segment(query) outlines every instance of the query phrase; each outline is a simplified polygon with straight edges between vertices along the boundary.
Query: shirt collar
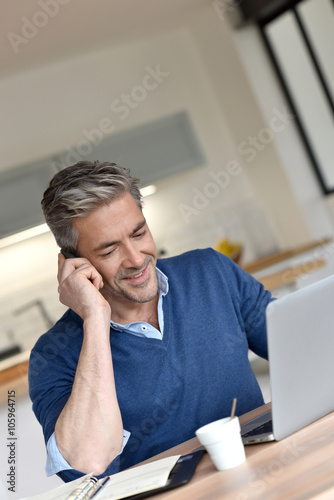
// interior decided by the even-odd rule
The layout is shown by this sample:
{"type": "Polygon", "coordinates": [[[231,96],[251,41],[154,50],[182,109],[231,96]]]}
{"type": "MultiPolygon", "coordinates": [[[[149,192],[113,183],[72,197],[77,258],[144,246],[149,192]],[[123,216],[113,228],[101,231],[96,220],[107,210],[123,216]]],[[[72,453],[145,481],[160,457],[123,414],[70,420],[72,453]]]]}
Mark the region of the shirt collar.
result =
{"type": "Polygon", "coordinates": [[[158,289],[159,295],[165,296],[168,292],[169,290],[168,277],[157,267],[156,266],[156,271],[158,283],[158,289]]]}

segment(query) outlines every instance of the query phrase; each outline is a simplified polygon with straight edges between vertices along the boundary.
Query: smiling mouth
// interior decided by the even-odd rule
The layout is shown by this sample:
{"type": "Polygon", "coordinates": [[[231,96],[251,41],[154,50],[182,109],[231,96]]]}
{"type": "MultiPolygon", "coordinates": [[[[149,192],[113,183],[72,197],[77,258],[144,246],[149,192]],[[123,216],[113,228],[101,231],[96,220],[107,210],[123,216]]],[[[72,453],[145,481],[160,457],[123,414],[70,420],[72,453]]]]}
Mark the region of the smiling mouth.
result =
{"type": "Polygon", "coordinates": [[[123,280],[127,281],[130,283],[136,284],[139,283],[146,281],[148,278],[148,271],[149,263],[147,263],[145,267],[140,271],[135,274],[123,277],[123,280]]]}
{"type": "Polygon", "coordinates": [[[123,278],[125,279],[136,279],[141,277],[144,272],[146,268],[145,267],[142,271],[135,275],[130,276],[128,277],[123,278]]]}

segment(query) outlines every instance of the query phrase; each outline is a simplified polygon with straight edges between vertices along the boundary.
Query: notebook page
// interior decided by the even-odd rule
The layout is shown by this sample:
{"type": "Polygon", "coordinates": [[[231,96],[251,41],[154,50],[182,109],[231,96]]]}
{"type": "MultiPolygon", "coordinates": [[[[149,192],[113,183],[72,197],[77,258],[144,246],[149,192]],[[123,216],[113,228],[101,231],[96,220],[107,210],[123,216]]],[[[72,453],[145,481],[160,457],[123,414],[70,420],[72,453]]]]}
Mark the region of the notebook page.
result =
{"type": "MultiPolygon", "coordinates": [[[[130,469],[123,471],[111,476],[105,487],[102,487],[100,491],[95,495],[96,500],[115,500],[124,498],[133,494],[148,491],[152,489],[164,486],[170,473],[180,456],[178,455],[158,460],[130,469]]],[[[83,482],[86,477],[92,476],[92,473],[65,484],[47,492],[27,498],[23,498],[20,500],[64,500],[83,482]]]]}
{"type": "Polygon", "coordinates": [[[164,486],[171,471],[180,457],[179,455],[162,459],[127,470],[121,472],[111,477],[111,478],[106,485],[96,496],[96,500],[119,500],[128,496],[140,493],[164,486]]]}

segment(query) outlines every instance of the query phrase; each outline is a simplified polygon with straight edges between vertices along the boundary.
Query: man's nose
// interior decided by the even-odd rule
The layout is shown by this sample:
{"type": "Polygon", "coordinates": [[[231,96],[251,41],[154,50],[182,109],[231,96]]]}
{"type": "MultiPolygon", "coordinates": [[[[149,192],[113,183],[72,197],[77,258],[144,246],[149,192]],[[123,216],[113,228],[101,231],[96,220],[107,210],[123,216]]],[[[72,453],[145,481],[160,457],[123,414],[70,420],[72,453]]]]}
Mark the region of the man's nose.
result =
{"type": "Polygon", "coordinates": [[[135,268],[139,268],[143,265],[145,258],[145,254],[144,256],[134,243],[128,243],[124,249],[124,251],[123,266],[127,268],[133,267],[135,268]]]}

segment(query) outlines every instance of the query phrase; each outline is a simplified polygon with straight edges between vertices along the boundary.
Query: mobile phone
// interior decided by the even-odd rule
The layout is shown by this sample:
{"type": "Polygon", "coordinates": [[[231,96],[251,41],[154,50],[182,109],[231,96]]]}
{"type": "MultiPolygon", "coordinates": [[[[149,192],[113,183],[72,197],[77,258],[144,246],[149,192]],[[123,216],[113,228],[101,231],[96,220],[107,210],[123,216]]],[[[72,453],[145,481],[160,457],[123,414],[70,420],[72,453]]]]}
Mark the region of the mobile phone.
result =
{"type": "Polygon", "coordinates": [[[78,255],[73,254],[73,253],[66,249],[62,248],[61,251],[61,252],[65,257],[66,258],[78,258],[78,255]]]}
{"type": "MultiPolygon", "coordinates": [[[[61,251],[61,252],[65,257],[66,259],[73,258],[78,258],[79,256],[66,249],[62,248],[61,251]]],[[[89,279],[90,282],[93,282],[91,281],[93,280],[89,279]]]]}

